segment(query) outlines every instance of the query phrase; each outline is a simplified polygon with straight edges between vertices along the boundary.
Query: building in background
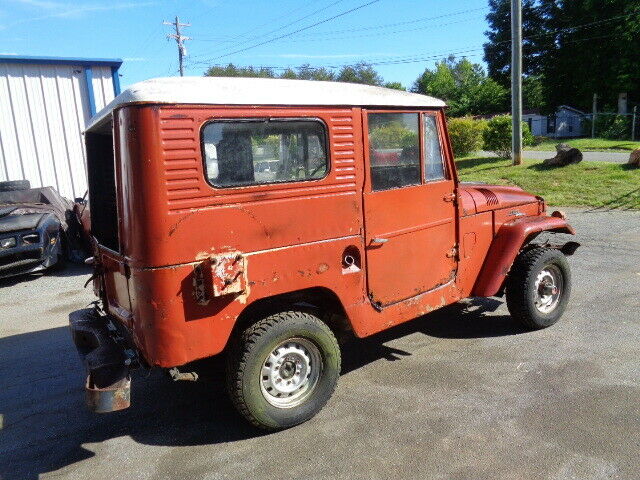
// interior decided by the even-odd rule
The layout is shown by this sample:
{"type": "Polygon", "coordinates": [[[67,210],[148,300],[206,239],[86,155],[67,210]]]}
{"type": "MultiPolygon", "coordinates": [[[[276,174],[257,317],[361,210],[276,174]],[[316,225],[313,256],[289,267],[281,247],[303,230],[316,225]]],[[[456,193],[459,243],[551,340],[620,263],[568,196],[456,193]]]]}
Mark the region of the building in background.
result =
{"type": "Polygon", "coordinates": [[[123,61],[116,59],[34,57],[0,55],[0,181],[27,179],[33,187],[52,186],[67,198],[81,197],[87,189],[86,176],[86,160],[82,132],[88,120],[114,98],[120,91],[118,70],[123,61]]]}
{"type": "Polygon", "coordinates": [[[580,137],[585,135],[584,128],[584,122],[589,116],[584,112],[569,106],[563,105],[559,106],[555,114],[545,116],[541,115],[537,112],[528,111],[523,113],[523,121],[529,124],[530,130],[534,136],[543,136],[557,138],[567,138],[580,137]]]}

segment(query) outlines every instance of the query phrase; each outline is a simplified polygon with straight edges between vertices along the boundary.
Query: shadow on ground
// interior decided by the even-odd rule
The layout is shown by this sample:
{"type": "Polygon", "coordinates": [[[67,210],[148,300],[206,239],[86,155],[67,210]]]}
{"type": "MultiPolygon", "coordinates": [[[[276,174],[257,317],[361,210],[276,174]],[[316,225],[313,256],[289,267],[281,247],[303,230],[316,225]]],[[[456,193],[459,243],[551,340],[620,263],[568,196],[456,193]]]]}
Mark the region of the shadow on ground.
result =
{"type": "MultiPolygon", "coordinates": [[[[0,479],[38,479],[40,474],[57,470],[96,455],[85,445],[125,436],[146,445],[175,446],[208,445],[237,441],[266,434],[255,429],[240,419],[227,399],[219,376],[205,372],[205,382],[172,382],[159,369],[149,373],[138,370],[133,380],[132,407],[125,411],[102,415],[92,414],[85,409],[83,402],[83,371],[66,327],[62,327],[0,338],[0,376],[4,385],[0,392],[0,421],[0,479]]],[[[486,316],[502,303],[494,299],[478,299],[444,308],[422,318],[366,339],[350,341],[344,348],[343,375],[378,360],[399,361],[412,353],[385,346],[385,342],[407,335],[416,333],[439,338],[471,338],[492,337],[525,333],[506,316],[486,316]]],[[[201,367],[216,369],[216,364],[208,365],[204,362],[201,367]]]]}
{"type": "Polygon", "coordinates": [[[4,287],[9,287],[17,284],[36,281],[44,276],[53,277],[70,277],[90,274],[92,270],[91,267],[83,264],[67,261],[60,265],[56,265],[48,270],[40,272],[18,275],[6,278],[0,279],[0,289],[4,287]]]}

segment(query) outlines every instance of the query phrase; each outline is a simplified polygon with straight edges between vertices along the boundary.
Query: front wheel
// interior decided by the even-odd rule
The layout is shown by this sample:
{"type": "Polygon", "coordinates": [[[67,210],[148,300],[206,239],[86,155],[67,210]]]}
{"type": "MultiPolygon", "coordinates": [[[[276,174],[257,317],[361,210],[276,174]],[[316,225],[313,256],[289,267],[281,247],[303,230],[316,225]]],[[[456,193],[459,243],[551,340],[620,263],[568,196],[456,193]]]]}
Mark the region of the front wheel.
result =
{"type": "Polygon", "coordinates": [[[506,295],[507,305],[512,317],[530,329],[540,329],[548,327],[554,324],[559,320],[567,306],[571,290],[571,277],[569,265],[564,254],[558,250],[546,248],[535,248],[522,252],[516,259],[506,281],[506,295]]]}
{"type": "Polygon", "coordinates": [[[333,393],[339,376],[341,360],[338,342],[329,327],[316,316],[304,311],[286,311],[271,315],[251,325],[234,340],[227,361],[227,384],[230,397],[237,410],[253,425],[268,430],[278,430],[296,425],[308,420],[321,410],[333,393]]]}

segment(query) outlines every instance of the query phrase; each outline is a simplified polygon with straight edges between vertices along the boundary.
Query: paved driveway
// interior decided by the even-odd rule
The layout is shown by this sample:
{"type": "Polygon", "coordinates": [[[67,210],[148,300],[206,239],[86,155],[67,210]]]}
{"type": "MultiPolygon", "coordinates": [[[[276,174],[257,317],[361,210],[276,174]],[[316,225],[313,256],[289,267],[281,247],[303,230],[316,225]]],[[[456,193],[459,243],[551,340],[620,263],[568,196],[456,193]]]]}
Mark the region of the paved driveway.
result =
{"type": "MultiPolygon", "coordinates": [[[[624,153],[616,152],[583,152],[583,161],[601,161],[615,163],[628,163],[631,152],[624,153]]],[[[555,157],[556,152],[535,151],[530,151],[524,150],[524,158],[542,160],[555,157]]]]}
{"type": "Polygon", "coordinates": [[[77,268],[19,283],[0,283],[0,410],[4,423],[0,436],[0,477],[6,480],[46,478],[73,479],[259,479],[263,478],[402,479],[640,479],[640,226],[640,212],[584,212],[567,209],[584,245],[572,259],[575,285],[570,306],[561,323],[544,331],[526,332],[512,323],[502,302],[493,299],[452,306],[375,337],[349,345],[345,350],[344,372],[334,398],[312,422],[267,436],[242,423],[221,391],[220,382],[173,383],[159,372],[135,377],[131,410],[101,416],[88,413],[83,407],[83,374],[66,328],[67,313],[92,301],[90,291],[81,289],[88,273],[77,268]]]}
{"type": "MultiPolygon", "coordinates": [[[[628,163],[631,151],[627,153],[615,152],[583,152],[583,160],[588,161],[601,161],[615,163],[628,163]]],[[[525,150],[523,153],[523,158],[527,159],[542,160],[555,157],[556,153],[555,151],[533,151],[525,150]]],[[[477,156],[486,157],[492,157],[497,156],[491,152],[479,152],[477,156]]]]}

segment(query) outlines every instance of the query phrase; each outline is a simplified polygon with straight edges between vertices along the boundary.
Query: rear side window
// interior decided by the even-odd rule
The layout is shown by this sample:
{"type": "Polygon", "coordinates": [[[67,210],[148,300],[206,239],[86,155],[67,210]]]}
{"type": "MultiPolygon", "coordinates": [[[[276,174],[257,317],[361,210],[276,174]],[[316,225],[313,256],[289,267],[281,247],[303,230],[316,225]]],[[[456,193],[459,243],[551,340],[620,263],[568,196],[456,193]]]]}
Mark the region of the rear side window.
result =
{"type": "Polygon", "coordinates": [[[419,135],[419,113],[369,113],[368,119],[371,173],[371,181],[373,191],[387,190],[421,183],[419,135]]]}
{"type": "Polygon", "coordinates": [[[209,182],[217,187],[232,187],[322,179],[328,174],[329,166],[326,145],[326,131],[323,123],[316,120],[261,119],[246,121],[218,120],[206,124],[202,133],[202,141],[206,172],[209,182]]]}

